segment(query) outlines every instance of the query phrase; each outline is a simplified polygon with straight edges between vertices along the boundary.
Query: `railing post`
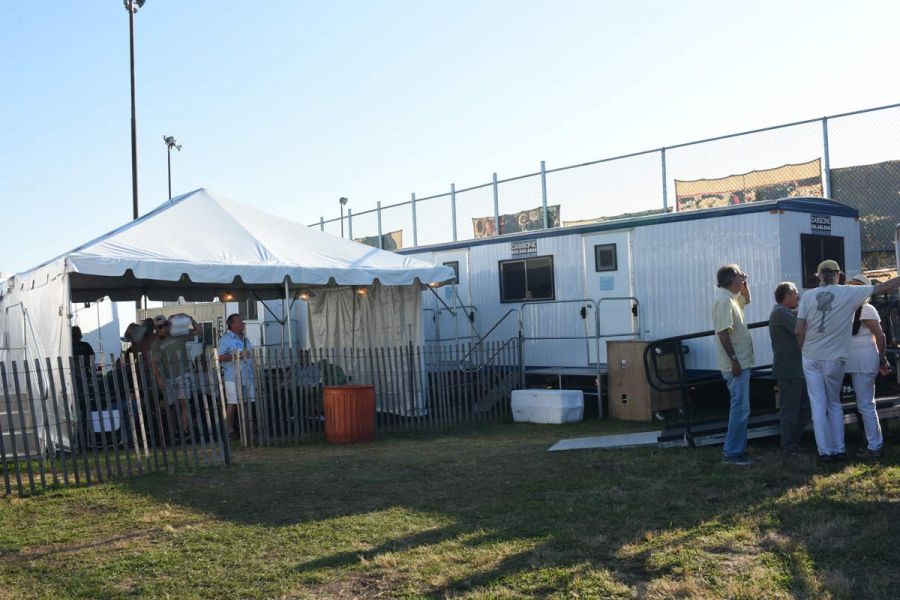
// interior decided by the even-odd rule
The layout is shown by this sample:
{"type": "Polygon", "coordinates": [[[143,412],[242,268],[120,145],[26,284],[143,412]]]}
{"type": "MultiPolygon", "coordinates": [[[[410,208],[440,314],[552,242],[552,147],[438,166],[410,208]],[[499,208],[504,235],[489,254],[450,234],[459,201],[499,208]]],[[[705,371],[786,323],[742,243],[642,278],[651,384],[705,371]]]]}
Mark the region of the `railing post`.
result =
{"type": "Polygon", "coordinates": [[[324,217],[320,217],[320,231],[324,232],[324,217]]]}
{"type": "Polygon", "coordinates": [[[545,161],[541,161],[540,166],[542,200],[543,214],[543,229],[549,229],[548,207],[546,179],[546,172],[545,161]]]}
{"type": "Polygon", "coordinates": [[[377,222],[378,244],[378,248],[383,250],[382,227],[382,214],[381,203],[382,202],[378,201],[376,211],[377,209],[377,222]]]}
{"type": "Polygon", "coordinates": [[[662,185],[663,206],[664,212],[668,212],[667,183],[666,150],[664,146],[661,150],[661,163],[662,185]]]}
{"type": "Polygon", "coordinates": [[[823,163],[822,170],[823,196],[826,198],[831,198],[830,164],[829,142],[828,133],[828,118],[824,116],[822,120],[823,140],[823,163]]]}
{"type": "Polygon", "coordinates": [[[415,193],[411,193],[411,201],[412,223],[413,247],[417,247],[417,226],[416,203],[416,197],[415,193]]]}
{"type": "Polygon", "coordinates": [[[501,235],[500,227],[499,206],[499,195],[497,174],[495,171],[492,178],[493,200],[494,208],[495,235],[501,235]]]}
{"type": "Polygon", "coordinates": [[[456,210],[456,197],[455,184],[451,183],[451,214],[452,236],[452,241],[457,241],[457,233],[456,210]]]}
{"type": "Polygon", "coordinates": [[[348,208],[347,215],[348,235],[348,239],[353,240],[352,219],[352,209],[348,208]]]}
{"type": "Polygon", "coordinates": [[[520,385],[521,389],[525,389],[526,385],[525,376],[524,353],[524,339],[522,330],[520,326],[518,334],[518,350],[517,348],[520,385]]]}

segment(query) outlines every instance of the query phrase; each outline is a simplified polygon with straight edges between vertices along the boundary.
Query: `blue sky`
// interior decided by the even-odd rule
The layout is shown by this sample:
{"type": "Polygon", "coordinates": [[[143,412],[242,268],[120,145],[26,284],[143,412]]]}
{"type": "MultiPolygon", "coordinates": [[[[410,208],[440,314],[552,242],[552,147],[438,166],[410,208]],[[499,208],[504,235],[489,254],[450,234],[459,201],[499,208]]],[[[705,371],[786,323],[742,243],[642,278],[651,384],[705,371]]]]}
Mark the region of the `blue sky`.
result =
{"type": "MultiPolygon", "coordinates": [[[[338,197],[347,196],[354,211],[446,191],[452,181],[462,187],[537,170],[541,160],[554,167],[726,133],[900,101],[896,61],[900,53],[900,4],[893,2],[527,2],[266,2],[149,0],[136,17],[139,180],[142,213],[167,199],[164,134],[175,135],[185,148],[173,156],[173,192],[205,187],[281,216],[307,223],[338,215],[338,197]]],[[[22,271],[131,219],[130,124],[127,15],[120,0],[87,2],[5,2],[0,5],[0,116],[6,141],[0,148],[0,200],[4,209],[5,236],[0,237],[0,271],[22,271]]]]}

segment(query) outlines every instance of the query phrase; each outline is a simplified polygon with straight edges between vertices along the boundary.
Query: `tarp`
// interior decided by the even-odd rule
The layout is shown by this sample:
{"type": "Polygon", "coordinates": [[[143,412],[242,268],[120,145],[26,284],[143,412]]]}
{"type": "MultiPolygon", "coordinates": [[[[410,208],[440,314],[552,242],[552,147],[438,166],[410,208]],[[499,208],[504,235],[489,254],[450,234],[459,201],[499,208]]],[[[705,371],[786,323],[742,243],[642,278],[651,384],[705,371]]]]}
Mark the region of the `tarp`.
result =
{"type": "Polygon", "coordinates": [[[200,189],[169,200],[141,217],[25,273],[18,274],[0,284],[0,360],[5,360],[4,340],[23,335],[38,357],[69,356],[70,341],[67,335],[69,302],[90,302],[106,296],[114,300],[137,300],[144,296],[154,300],[210,300],[214,297],[272,299],[285,297],[285,282],[291,295],[323,286],[391,286],[439,284],[454,279],[453,269],[341,239],[200,189]]]}
{"type": "MultiPolygon", "coordinates": [[[[199,189],[167,201],[147,214],[24,273],[0,281],[0,361],[26,361],[29,366],[59,357],[66,361],[71,354],[72,303],[93,302],[105,296],[117,301],[136,300],[144,296],[154,300],[194,300],[298,297],[303,291],[320,300],[313,302],[321,315],[350,329],[352,342],[361,347],[418,343],[421,332],[421,287],[449,282],[455,275],[452,269],[338,238],[199,189]],[[341,306],[349,296],[353,310],[348,321],[341,306]],[[373,297],[362,303],[354,297],[361,289],[373,297]],[[320,301],[330,297],[332,307],[320,301]]],[[[322,331],[324,338],[312,340],[315,345],[336,344],[339,352],[347,345],[346,337],[322,331]]],[[[47,397],[46,383],[32,372],[35,394],[47,397]]]]}

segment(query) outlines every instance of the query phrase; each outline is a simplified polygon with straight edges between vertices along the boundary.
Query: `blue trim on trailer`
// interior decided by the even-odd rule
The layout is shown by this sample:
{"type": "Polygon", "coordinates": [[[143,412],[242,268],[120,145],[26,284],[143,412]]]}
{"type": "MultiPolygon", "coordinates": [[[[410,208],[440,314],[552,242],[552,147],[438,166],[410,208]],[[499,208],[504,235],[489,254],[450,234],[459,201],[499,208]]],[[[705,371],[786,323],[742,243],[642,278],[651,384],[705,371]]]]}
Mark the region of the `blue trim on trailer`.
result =
{"type": "Polygon", "coordinates": [[[775,211],[820,214],[859,219],[859,213],[856,209],[844,204],[828,199],[811,197],[801,197],[749,203],[731,206],[618,219],[604,222],[573,227],[562,227],[551,229],[519,232],[497,236],[399,249],[394,252],[401,254],[413,254],[422,252],[460,249],[489,244],[510,242],[522,239],[534,239],[626,229],[642,226],[714,218],[733,215],[775,211]]]}

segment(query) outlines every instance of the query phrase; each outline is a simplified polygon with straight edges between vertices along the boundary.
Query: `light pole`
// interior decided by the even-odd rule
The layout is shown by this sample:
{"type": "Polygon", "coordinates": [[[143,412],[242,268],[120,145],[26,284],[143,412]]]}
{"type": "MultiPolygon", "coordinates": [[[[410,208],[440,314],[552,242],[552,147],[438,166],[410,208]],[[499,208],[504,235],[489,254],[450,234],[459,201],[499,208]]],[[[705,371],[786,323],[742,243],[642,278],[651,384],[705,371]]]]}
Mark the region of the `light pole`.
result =
{"type": "Polygon", "coordinates": [[[134,29],[134,15],[144,4],[146,0],[123,0],[125,7],[128,12],[129,16],[130,52],[131,98],[131,132],[132,154],[132,177],[133,199],[133,219],[137,220],[139,215],[138,204],[137,159],[136,132],[136,113],[135,90],[134,29]]]}
{"type": "Polygon", "coordinates": [[[178,144],[176,140],[173,136],[168,136],[164,135],[163,138],[167,148],[168,194],[170,200],[172,197],[171,174],[171,150],[174,148],[180,152],[182,145],[178,144]]]}
{"type": "Polygon", "coordinates": [[[344,237],[344,206],[348,203],[348,198],[342,196],[339,200],[341,213],[341,217],[340,221],[341,225],[341,234],[342,240],[344,237]]]}

